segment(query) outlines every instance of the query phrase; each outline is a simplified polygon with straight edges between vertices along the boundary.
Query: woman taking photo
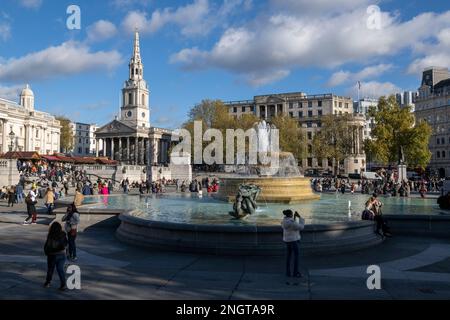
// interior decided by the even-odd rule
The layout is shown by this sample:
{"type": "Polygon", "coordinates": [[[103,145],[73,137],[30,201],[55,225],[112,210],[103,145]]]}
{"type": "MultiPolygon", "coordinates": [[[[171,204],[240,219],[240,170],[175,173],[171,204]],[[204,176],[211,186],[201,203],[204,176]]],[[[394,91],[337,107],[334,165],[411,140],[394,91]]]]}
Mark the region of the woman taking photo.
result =
{"type": "Polygon", "coordinates": [[[283,240],[286,244],[287,251],[286,270],[286,276],[291,278],[291,263],[292,253],[294,256],[294,267],[292,276],[296,278],[303,277],[299,271],[299,242],[301,238],[300,231],[304,229],[304,225],[305,221],[297,212],[293,213],[291,209],[283,211],[284,217],[282,221],[281,225],[283,229],[283,240]]]}
{"type": "Polygon", "coordinates": [[[59,290],[66,290],[66,282],[64,269],[65,259],[65,250],[67,245],[67,241],[66,234],[62,229],[61,223],[55,222],[50,226],[47,238],[44,248],[44,251],[47,257],[47,275],[44,287],[49,288],[55,268],[55,266],[60,280],[60,285],[59,290]]]}

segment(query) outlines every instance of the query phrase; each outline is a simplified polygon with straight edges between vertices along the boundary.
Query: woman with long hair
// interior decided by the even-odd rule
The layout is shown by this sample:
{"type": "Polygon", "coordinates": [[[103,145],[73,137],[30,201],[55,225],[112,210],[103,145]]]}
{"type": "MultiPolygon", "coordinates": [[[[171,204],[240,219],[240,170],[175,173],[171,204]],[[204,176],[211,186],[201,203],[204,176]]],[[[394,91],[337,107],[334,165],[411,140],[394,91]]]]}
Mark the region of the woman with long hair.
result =
{"type": "Polygon", "coordinates": [[[55,268],[55,266],[60,280],[60,285],[59,290],[66,290],[66,282],[64,269],[65,259],[65,251],[67,243],[66,233],[62,229],[62,225],[58,222],[54,222],[50,226],[46,242],[44,247],[44,251],[47,257],[47,275],[44,287],[49,288],[55,268]]]}
{"type": "Polygon", "coordinates": [[[67,211],[62,220],[65,224],[65,230],[67,233],[69,249],[68,252],[68,258],[73,261],[77,260],[76,248],[76,244],[75,242],[77,234],[77,230],[80,219],[80,215],[75,204],[73,203],[68,206],[67,211]]]}

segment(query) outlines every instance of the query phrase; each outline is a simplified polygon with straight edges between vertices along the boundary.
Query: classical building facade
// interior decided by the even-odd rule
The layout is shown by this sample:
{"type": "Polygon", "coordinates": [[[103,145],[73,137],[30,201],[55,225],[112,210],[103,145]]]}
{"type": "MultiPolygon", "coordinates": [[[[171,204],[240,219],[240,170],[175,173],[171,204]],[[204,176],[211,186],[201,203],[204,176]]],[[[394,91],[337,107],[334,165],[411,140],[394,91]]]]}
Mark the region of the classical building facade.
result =
{"type": "MultiPolygon", "coordinates": [[[[96,146],[97,148],[95,137],[95,132],[100,128],[95,124],[89,124],[77,122],[71,124],[74,140],[72,153],[77,156],[96,156],[96,146]]],[[[102,148],[102,146],[99,147],[102,148]]]]}
{"type": "Polygon", "coordinates": [[[95,132],[96,148],[96,155],[106,156],[114,160],[120,161],[126,164],[141,165],[167,164],[169,160],[168,152],[170,148],[171,142],[172,131],[164,129],[152,127],[150,125],[149,87],[144,79],[144,66],[141,57],[140,50],[139,35],[136,30],[135,36],[133,54],[129,64],[129,73],[128,78],[122,90],[122,103],[120,116],[111,122],[101,127],[95,132]]]}
{"type": "Polygon", "coordinates": [[[450,177],[450,74],[447,68],[440,68],[432,67],[425,70],[423,73],[422,85],[419,89],[419,93],[415,103],[415,111],[416,121],[425,120],[432,128],[432,135],[429,142],[429,146],[432,156],[429,166],[433,171],[443,177],[450,177]]]}
{"type": "MultiPolygon", "coordinates": [[[[269,122],[272,117],[281,114],[285,114],[297,119],[306,132],[308,141],[308,156],[300,161],[305,172],[312,171],[320,172],[327,171],[331,172],[334,166],[332,159],[323,159],[320,161],[312,156],[312,141],[315,134],[321,130],[322,124],[321,117],[329,114],[340,115],[349,113],[353,114],[353,102],[351,98],[347,97],[343,97],[332,94],[308,95],[301,92],[286,93],[256,96],[251,100],[225,102],[230,114],[238,117],[244,114],[253,114],[260,118],[269,122]]],[[[353,130],[352,135],[348,137],[352,139],[354,146],[351,154],[345,161],[341,170],[347,173],[360,173],[366,170],[366,161],[363,146],[363,142],[365,121],[365,117],[361,115],[355,115],[352,122],[353,130]]]]}
{"type": "Polygon", "coordinates": [[[20,94],[19,103],[0,98],[0,119],[1,127],[0,132],[1,136],[0,143],[0,149],[1,153],[5,153],[9,151],[35,151],[41,154],[47,155],[59,152],[60,146],[60,122],[53,116],[45,112],[35,110],[34,101],[34,94],[28,84],[20,94]]]}

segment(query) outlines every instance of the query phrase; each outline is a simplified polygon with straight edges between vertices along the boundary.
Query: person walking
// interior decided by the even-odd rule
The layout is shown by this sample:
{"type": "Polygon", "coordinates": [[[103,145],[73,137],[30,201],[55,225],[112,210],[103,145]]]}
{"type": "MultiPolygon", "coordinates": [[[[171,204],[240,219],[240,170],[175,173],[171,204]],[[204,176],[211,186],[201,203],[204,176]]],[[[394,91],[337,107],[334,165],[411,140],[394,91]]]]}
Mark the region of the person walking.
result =
{"type": "Polygon", "coordinates": [[[22,203],[23,201],[23,194],[24,192],[23,187],[21,183],[20,183],[16,185],[16,193],[17,203],[22,203]]]}
{"type": "Polygon", "coordinates": [[[64,291],[66,288],[66,281],[64,269],[65,259],[65,250],[67,246],[67,242],[66,233],[62,229],[62,225],[58,222],[54,222],[50,226],[46,242],[44,248],[45,255],[47,256],[47,273],[46,280],[44,284],[45,289],[50,287],[50,286],[55,268],[55,266],[60,280],[60,285],[59,290],[64,291]]]}
{"type": "Polygon", "coordinates": [[[16,199],[16,190],[14,186],[10,186],[8,189],[8,207],[13,207],[14,204],[16,199]]]}
{"type": "Polygon", "coordinates": [[[67,232],[68,242],[68,258],[73,261],[77,260],[76,246],[75,239],[76,241],[77,231],[78,225],[80,221],[80,216],[78,211],[75,205],[72,204],[68,206],[67,211],[62,220],[65,224],[65,231],[67,232]]]}
{"type": "Polygon", "coordinates": [[[52,187],[48,187],[44,197],[45,205],[47,208],[47,214],[52,216],[53,212],[55,198],[55,194],[52,187]]]}
{"type": "Polygon", "coordinates": [[[76,190],[73,203],[74,203],[76,207],[81,206],[84,200],[84,195],[79,191],[81,190],[77,188],[77,190],[76,190]]]}
{"type": "Polygon", "coordinates": [[[286,276],[291,278],[291,275],[296,278],[303,277],[299,271],[299,242],[301,238],[300,231],[304,229],[305,222],[303,218],[295,211],[295,215],[292,210],[288,209],[283,211],[284,217],[281,224],[283,231],[283,240],[286,244],[287,251],[286,264],[286,276]],[[292,254],[294,257],[294,265],[293,274],[291,274],[291,266],[292,254]]]}
{"type": "Polygon", "coordinates": [[[37,216],[36,208],[35,206],[37,203],[35,189],[31,189],[28,194],[25,200],[27,206],[27,210],[28,216],[22,224],[26,225],[30,224],[30,220],[31,220],[31,224],[36,224],[37,216]]]}

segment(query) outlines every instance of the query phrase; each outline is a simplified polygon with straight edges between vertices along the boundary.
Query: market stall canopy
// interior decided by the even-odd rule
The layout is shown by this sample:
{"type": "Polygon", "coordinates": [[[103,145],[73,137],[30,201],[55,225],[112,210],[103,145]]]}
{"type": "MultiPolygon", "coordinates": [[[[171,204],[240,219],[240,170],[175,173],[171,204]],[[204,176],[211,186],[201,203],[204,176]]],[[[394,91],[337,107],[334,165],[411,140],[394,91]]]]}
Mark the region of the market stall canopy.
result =
{"type": "Polygon", "coordinates": [[[27,152],[11,151],[13,152],[8,152],[1,156],[3,157],[0,158],[5,159],[9,159],[28,160],[37,160],[41,159],[41,157],[38,152],[27,152]]]}

